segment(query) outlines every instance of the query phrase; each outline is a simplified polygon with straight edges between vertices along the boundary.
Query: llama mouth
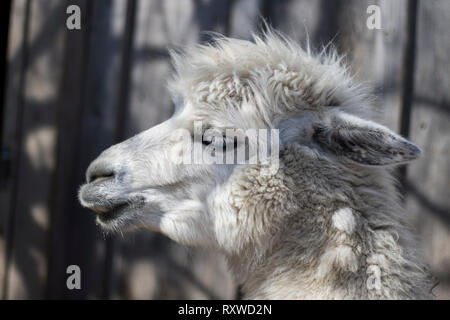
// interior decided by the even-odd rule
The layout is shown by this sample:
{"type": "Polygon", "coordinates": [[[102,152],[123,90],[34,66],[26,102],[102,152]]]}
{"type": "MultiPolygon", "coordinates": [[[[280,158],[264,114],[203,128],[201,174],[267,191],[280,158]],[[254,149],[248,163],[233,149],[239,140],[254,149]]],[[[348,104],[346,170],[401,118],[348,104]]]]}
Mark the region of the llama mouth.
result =
{"type": "Polygon", "coordinates": [[[144,205],[144,200],[140,198],[136,199],[129,199],[125,201],[123,200],[113,204],[109,203],[108,205],[96,205],[88,207],[88,208],[96,213],[96,218],[97,222],[103,227],[108,228],[109,225],[114,224],[120,219],[124,221],[127,220],[126,216],[131,216],[141,210],[144,205]]]}
{"type": "Polygon", "coordinates": [[[84,207],[95,212],[97,217],[97,222],[104,226],[106,226],[126,214],[135,212],[143,207],[146,199],[141,195],[136,194],[135,192],[131,193],[123,190],[121,187],[112,185],[110,179],[103,181],[96,181],[93,183],[86,184],[80,189],[79,196],[80,201],[84,207]],[[105,185],[114,190],[114,193],[105,194],[103,191],[105,185]]]}
{"type": "Polygon", "coordinates": [[[119,203],[114,205],[105,207],[106,206],[99,206],[91,207],[90,209],[97,213],[97,220],[102,223],[105,224],[114,220],[121,216],[127,211],[130,209],[131,205],[130,203],[119,203]]]}
{"type": "Polygon", "coordinates": [[[96,202],[91,202],[90,205],[85,205],[85,207],[95,212],[96,213],[96,217],[95,221],[98,227],[107,232],[128,231],[142,226],[140,223],[143,218],[148,211],[154,208],[153,204],[147,200],[143,194],[130,193],[125,196],[121,196],[112,200],[109,196],[107,201],[103,198],[97,198],[96,202]]]}

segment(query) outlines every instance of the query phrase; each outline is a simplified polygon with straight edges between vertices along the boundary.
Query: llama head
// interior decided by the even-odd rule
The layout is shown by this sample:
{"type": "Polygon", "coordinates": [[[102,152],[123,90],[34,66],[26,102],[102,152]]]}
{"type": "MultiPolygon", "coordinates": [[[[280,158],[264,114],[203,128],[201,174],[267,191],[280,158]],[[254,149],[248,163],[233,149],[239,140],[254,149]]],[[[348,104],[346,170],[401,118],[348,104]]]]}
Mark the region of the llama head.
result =
{"type": "Polygon", "coordinates": [[[381,125],[363,119],[369,103],[363,90],[353,83],[339,57],[333,53],[322,53],[314,55],[273,32],[268,32],[263,38],[255,37],[254,42],[220,38],[213,45],[197,46],[182,53],[172,53],[176,73],[169,86],[176,106],[175,114],[168,120],[104,151],[89,167],[86,174],[88,182],[80,188],[79,199],[83,205],[97,212],[97,221],[105,230],[118,230],[142,227],[158,231],[181,243],[188,244],[217,245],[227,250],[252,241],[260,241],[269,230],[264,227],[265,205],[259,205],[260,201],[287,202],[288,191],[281,181],[276,186],[278,164],[278,151],[294,145],[335,164],[349,165],[353,168],[391,165],[415,159],[421,152],[416,146],[381,125]],[[250,203],[260,211],[253,220],[240,213],[243,203],[250,203]],[[251,184],[256,182],[266,195],[253,195],[251,186],[244,191],[235,185],[251,184]],[[257,177],[251,181],[243,179],[254,173],[263,174],[261,168],[271,168],[265,177],[257,177]],[[262,161],[260,151],[264,144],[270,157],[268,162],[262,161]],[[250,138],[255,132],[258,137],[265,135],[270,141],[250,138]]]}

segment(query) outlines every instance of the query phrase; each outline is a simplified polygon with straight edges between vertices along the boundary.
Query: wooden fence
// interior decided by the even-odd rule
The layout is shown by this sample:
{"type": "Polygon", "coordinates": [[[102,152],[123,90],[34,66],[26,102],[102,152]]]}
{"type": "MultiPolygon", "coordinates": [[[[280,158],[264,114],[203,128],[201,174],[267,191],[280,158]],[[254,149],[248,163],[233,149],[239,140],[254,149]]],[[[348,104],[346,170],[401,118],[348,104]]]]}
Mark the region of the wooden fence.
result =
{"type": "Polygon", "coordinates": [[[182,247],[162,236],[148,231],[105,238],[94,222],[94,216],[78,204],[77,191],[89,163],[106,147],[169,118],[173,107],[164,83],[171,69],[168,53],[170,47],[208,40],[210,36],[202,31],[217,31],[226,35],[247,39],[259,27],[261,17],[294,39],[305,42],[307,29],[312,46],[318,47],[333,40],[338,52],[343,53],[360,80],[370,82],[379,98],[376,103],[384,124],[408,137],[423,148],[424,156],[399,173],[406,206],[415,223],[425,255],[439,281],[434,291],[439,298],[450,298],[450,39],[450,2],[445,0],[333,0],[268,1],[262,0],[16,0],[11,2],[7,56],[7,68],[1,132],[0,235],[0,297],[10,299],[79,298],[148,299],[157,298],[233,298],[239,295],[221,257],[214,252],[182,247]],[[82,290],[66,289],[66,266],[78,264],[82,272],[82,290]],[[82,30],[66,29],[66,7],[78,4],[82,13],[82,30]],[[367,7],[373,3],[381,8],[382,30],[370,30],[366,27],[367,7]]]}

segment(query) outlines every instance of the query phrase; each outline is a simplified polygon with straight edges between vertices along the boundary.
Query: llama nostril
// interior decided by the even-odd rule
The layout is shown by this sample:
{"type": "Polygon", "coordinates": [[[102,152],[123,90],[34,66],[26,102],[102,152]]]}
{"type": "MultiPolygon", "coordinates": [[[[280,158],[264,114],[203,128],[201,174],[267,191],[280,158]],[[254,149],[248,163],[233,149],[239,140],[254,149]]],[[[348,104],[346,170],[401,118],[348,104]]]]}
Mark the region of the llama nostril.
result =
{"type": "Polygon", "coordinates": [[[91,183],[95,183],[110,179],[114,177],[114,173],[109,173],[111,174],[98,175],[94,175],[89,178],[88,182],[91,183]]]}
{"type": "Polygon", "coordinates": [[[115,177],[115,173],[113,170],[104,168],[102,167],[95,167],[90,170],[88,168],[87,177],[87,182],[90,183],[95,183],[114,178],[115,177]]]}

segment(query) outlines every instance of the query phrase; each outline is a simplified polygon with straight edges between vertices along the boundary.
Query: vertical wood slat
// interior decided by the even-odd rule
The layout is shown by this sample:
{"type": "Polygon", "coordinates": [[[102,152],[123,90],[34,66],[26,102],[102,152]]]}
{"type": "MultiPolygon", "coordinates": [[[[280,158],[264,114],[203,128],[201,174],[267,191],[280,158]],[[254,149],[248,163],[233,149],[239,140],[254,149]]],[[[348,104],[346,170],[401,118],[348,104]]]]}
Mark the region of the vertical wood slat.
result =
{"type": "Polygon", "coordinates": [[[52,174],[50,208],[50,231],[47,257],[48,263],[48,271],[45,297],[54,299],[65,295],[66,289],[66,272],[67,265],[66,252],[69,241],[66,237],[68,229],[67,221],[69,213],[73,213],[67,203],[74,204],[71,200],[76,194],[76,183],[75,170],[79,159],[77,147],[80,131],[81,113],[83,101],[83,94],[85,89],[84,80],[86,74],[87,54],[89,46],[91,2],[84,0],[70,0],[65,2],[64,8],[70,5],[80,6],[82,26],[81,30],[72,30],[64,29],[65,37],[63,58],[60,66],[52,66],[62,68],[61,84],[59,88],[55,127],[58,133],[55,155],[57,160],[52,174]]]}
{"type": "MultiPolygon", "coordinates": [[[[130,87],[130,80],[131,54],[135,30],[136,10],[137,0],[132,0],[127,3],[125,14],[125,19],[123,28],[122,39],[123,44],[122,47],[120,67],[118,74],[116,111],[114,143],[117,143],[123,140],[127,116],[128,102],[130,87]]],[[[105,276],[103,283],[102,296],[103,299],[109,299],[113,297],[117,284],[117,264],[115,260],[116,242],[114,237],[109,237],[106,241],[105,255],[103,272],[105,276]]]]}
{"type": "MultiPolygon", "coordinates": [[[[410,0],[407,4],[406,10],[407,14],[407,19],[406,24],[408,32],[406,47],[404,53],[403,61],[402,80],[401,101],[400,122],[399,120],[400,131],[399,129],[401,135],[407,138],[409,136],[411,116],[411,107],[414,94],[414,77],[416,60],[417,16],[417,10],[418,0],[410,0]]],[[[406,179],[408,166],[404,165],[399,167],[397,171],[401,193],[404,197],[406,190],[406,179]]]]}
{"type": "MultiPolygon", "coordinates": [[[[6,83],[7,72],[8,46],[8,40],[10,21],[12,2],[12,0],[7,0],[2,3],[4,4],[2,12],[0,14],[1,20],[0,29],[0,146],[3,139],[3,124],[4,106],[6,83]]],[[[0,173],[0,179],[4,179],[4,171],[0,173]]],[[[0,180],[0,189],[4,184],[0,180]]],[[[2,225],[0,221],[0,233],[2,225]]],[[[2,170],[6,170],[3,167],[2,170]]]]}
{"type": "Polygon", "coordinates": [[[22,113],[22,101],[19,94],[22,90],[23,84],[23,78],[26,56],[25,48],[26,38],[26,31],[28,28],[28,20],[29,4],[27,0],[18,0],[13,2],[11,11],[7,57],[8,71],[6,78],[4,109],[3,119],[2,146],[10,155],[11,159],[10,176],[8,181],[3,182],[0,191],[0,216],[1,220],[0,243],[0,297],[5,298],[7,297],[6,293],[8,289],[7,273],[10,263],[10,249],[13,242],[9,240],[12,236],[12,218],[11,213],[14,209],[14,190],[16,189],[17,161],[18,150],[20,149],[20,132],[21,126],[19,126],[22,113]]]}
{"type": "Polygon", "coordinates": [[[450,2],[441,0],[435,1],[419,1],[418,10],[416,50],[416,62],[414,84],[414,94],[412,106],[409,138],[420,146],[423,150],[422,157],[409,166],[406,181],[406,204],[409,214],[415,217],[416,227],[422,240],[422,249],[439,283],[433,291],[439,298],[450,299],[450,249],[448,245],[450,241],[450,83],[450,39],[448,35],[448,23],[450,19],[450,2]]]}
{"type": "Polygon", "coordinates": [[[104,298],[104,291],[108,286],[108,275],[104,275],[107,255],[107,248],[105,238],[95,223],[95,215],[87,209],[81,208],[76,197],[78,187],[85,181],[85,171],[90,162],[96,158],[100,152],[113,144],[116,133],[116,122],[119,94],[121,83],[120,75],[121,65],[121,59],[124,49],[123,34],[125,26],[125,14],[128,4],[127,0],[97,0],[91,4],[89,43],[86,66],[87,71],[83,79],[84,85],[82,95],[80,133],[73,148],[78,155],[74,170],[75,174],[70,183],[71,191],[66,194],[66,202],[64,213],[66,217],[66,265],[74,264],[80,266],[82,273],[82,290],[65,291],[64,295],[69,298],[83,299],[88,298],[104,298]]]}
{"type": "Polygon", "coordinates": [[[405,9],[409,4],[410,0],[390,1],[382,0],[380,2],[382,13],[382,23],[383,27],[382,34],[382,42],[379,49],[375,53],[383,56],[380,62],[382,73],[376,86],[377,94],[382,112],[381,116],[382,122],[394,131],[401,133],[401,115],[403,107],[402,102],[402,94],[403,76],[405,69],[404,58],[408,48],[409,29],[407,25],[408,14],[405,9]]]}

